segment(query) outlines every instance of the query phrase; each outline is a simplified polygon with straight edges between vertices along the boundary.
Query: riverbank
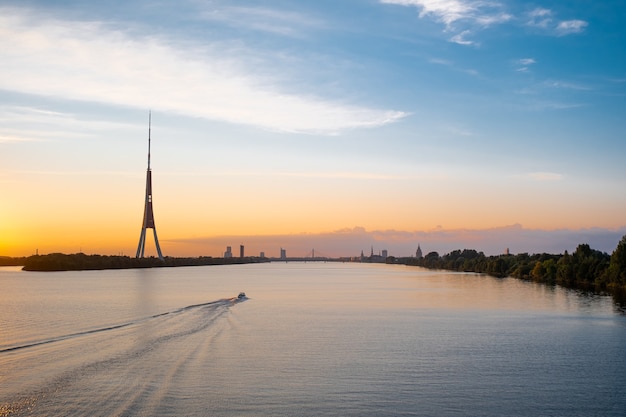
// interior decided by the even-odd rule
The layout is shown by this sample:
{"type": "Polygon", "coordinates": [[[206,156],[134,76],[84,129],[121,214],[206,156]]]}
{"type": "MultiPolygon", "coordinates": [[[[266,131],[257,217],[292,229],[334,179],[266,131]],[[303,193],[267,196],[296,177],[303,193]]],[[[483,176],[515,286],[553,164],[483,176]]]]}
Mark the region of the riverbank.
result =
{"type": "Polygon", "coordinates": [[[511,277],[551,285],[558,285],[565,288],[602,293],[609,293],[623,296],[626,292],[626,236],[624,236],[612,255],[593,249],[587,244],[578,245],[577,249],[570,255],[567,251],[560,255],[546,254],[532,254],[524,253],[515,255],[509,254],[485,257],[484,253],[469,249],[456,250],[442,256],[436,252],[432,252],[421,258],[404,258],[394,259],[393,262],[433,269],[440,269],[452,271],[482,273],[497,277],[511,277]]]}
{"type": "Polygon", "coordinates": [[[23,270],[30,271],[65,271],[88,270],[121,269],[169,267],[215,265],[243,264],[269,262],[268,258],[251,257],[235,258],[194,257],[166,257],[162,260],[156,257],[140,258],[133,258],[126,256],[88,255],[82,253],[72,254],[53,253],[45,255],[35,255],[24,258],[22,263],[13,263],[12,265],[23,265],[23,270]]]}

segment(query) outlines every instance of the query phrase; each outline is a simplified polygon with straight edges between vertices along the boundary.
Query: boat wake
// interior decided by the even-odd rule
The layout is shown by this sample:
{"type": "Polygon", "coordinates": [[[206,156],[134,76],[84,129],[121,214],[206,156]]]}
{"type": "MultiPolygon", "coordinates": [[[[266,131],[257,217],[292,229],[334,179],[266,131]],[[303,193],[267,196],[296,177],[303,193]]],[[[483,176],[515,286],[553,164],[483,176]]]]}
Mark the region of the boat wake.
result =
{"type": "Polygon", "coordinates": [[[0,392],[0,415],[30,415],[39,411],[49,415],[93,415],[93,410],[99,410],[100,415],[154,415],[169,405],[168,398],[179,395],[178,386],[196,385],[203,378],[197,374],[198,370],[210,366],[212,353],[223,337],[230,337],[232,330],[238,328],[237,318],[229,314],[231,307],[247,299],[246,295],[186,306],[135,320],[25,343],[0,349],[0,378],[3,382],[0,392]]]}
{"type": "Polygon", "coordinates": [[[58,336],[42,340],[34,341],[14,346],[6,347],[0,349],[0,353],[10,352],[58,342],[90,335],[121,329],[166,316],[177,314],[194,309],[212,306],[218,307],[221,306],[228,306],[232,304],[246,300],[247,298],[244,293],[240,293],[238,297],[227,298],[209,302],[191,305],[166,312],[156,314],[124,323],[112,325],[65,335],[58,336]],[[240,294],[244,294],[242,298],[240,294]]]}

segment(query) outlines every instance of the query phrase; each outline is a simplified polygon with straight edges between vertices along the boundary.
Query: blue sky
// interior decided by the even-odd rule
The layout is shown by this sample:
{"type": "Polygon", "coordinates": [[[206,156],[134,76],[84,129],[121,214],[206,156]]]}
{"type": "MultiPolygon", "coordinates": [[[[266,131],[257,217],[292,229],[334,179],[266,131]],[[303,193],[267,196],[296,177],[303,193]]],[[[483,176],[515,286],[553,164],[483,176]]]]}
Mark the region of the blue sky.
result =
{"type": "MultiPolygon", "coordinates": [[[[0,207],[0,230],[6,237],[0,249],[9,252],[31,251],[36,241],[51,242],[61,226],[69,231],[65,244],[55,241],[63,250],[85,246],[95,251],[131,251],[141,216],[148,108],[153,112],[153,160],[156,219],[163,245],[182,254],[202,254],[202,250],[175,242],[205,242],[218,236],[286,236],[298,233],[331,235],[341,230],[368,230],[372,233],[484,230],[502,228],[550,231],[604,230],[617,242],[625,225],[626,91],[626,5],[619,1],[536,2],[439,0],[323,1],[194,1],[138,1],[1,1],[0,9],[0,184],[8,197],[0,207]],[[101,226],[121,239],[103,246],[97,239],[101,226]],[[97,213],[97,228],[86,213],[97,213]],[[43,211],[34,194],[47,201],[43,211]]],[[[513,233],[497,243],[513,247],[518,236],[513,233]]],[[[553,250],[565,250],[561,231],[553,250]]],[[[480,240],[458,244],[480,246],[480,240]]],[[[393,237],[379,244],[392,246],[393,237]]],[[[534,251],[520,244],[520,251],[534,251]]]]}

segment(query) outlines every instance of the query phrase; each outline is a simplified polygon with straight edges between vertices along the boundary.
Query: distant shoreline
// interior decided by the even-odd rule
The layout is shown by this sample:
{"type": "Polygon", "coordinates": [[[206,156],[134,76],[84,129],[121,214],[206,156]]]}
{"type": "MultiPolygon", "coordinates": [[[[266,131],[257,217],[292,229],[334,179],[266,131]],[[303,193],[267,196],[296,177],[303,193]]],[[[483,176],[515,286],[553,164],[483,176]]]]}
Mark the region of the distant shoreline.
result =
{"type": "Polygon", "coordinates": [[[71,254],[54,253],[45,255],[34,255],[27,257],[14,258],[8,257],[0,257],[0,266],[23,266],[22,270],[29,271],[51,272],[68,271],[151,268],[164,267],[198,266],[215,265],[248,264],[270,262],[270,258],[250,257],[237,258],[191,257],[166,257],[162,260],[156,257],[140,258],[132,258],[128,256],[108,255],[89,255],[82,253],[71,254]]]}
{"type": "Polygon", "coordinates": [[[626,299],[626,234],[618,244],[615,250],[611,255],[591,248],[588,244],[580,244],[571,255],[566,251],[561,255],[524,253],[515,255],[509,254],[494,256],[485,256],[484,253],[466,249],[453,251],[442,256],[436,252],[432,252],[421,258],[411,258],[387,259],[387,263],[399,263],[411,266],[462,272],[482,273],[499,278],[510,277],[550,285],[558,285],[565,288],[604,294],[612,294],[615,298],[626,299]]]}
{"type": "MultiPolygon", "coordinates": [[[[622,299],[626,298],[626,236],[624,236],[611,255],[592,249],[586,244],[579,245],[573,254],[552,255],[547,253],[530,255],[526,253],[515,255],[486,256],[481,252],[466,249],[453,251],[442,256],[436,252],[432,252],[423,257],[373,259],[361,258],[361,262],[387,263],[464,272],[484,273],[496,277],[509,277],[572,289],[620,295],[622,299]]],[[[23,266],[22,270],[44,272],[169,267],[244,264],[265,263],[275,261],[307,261],[307,259],[281,259],[254,257],[221,258],[207,257],[166,257],[162,260],[156,257],[142,258],[133,258],[126,256],[88,255],[81,253],[71,254],[54,253],[45,255],[34,255],[27,257],[14,257],[0,256],[0,266],[23,266]]],[[[312,261],[339,261],[358,262],[358,260],[346,258],[330,259],[310,259],[312,261]]]]}

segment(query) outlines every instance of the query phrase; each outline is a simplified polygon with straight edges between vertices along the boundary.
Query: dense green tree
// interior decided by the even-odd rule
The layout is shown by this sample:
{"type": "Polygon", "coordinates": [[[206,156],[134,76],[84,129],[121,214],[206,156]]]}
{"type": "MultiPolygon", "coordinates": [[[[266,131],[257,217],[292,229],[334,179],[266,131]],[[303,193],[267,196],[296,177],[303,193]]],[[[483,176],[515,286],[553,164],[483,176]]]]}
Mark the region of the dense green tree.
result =
{"type": "Polygon", "coordinates": [[[626,236],[624,236],[611,256],[603,252],[593,249],[587,244],[580,244],[571,256],[566,250],[563,255],[556,255],[544,253],[530,255],[526,253],[515,255],[503,255],[486,257],[483,253],[472,250],[455,250],[441,257],[437,252],[431,252],[421,259],[407,258],[401,262],[422,267],[481,273],[485,273],[498,277],[512,276],[517,278],[530,280],[551,285],[556,284],[570,288],[601,291],[609,289],[616,295],[618,290],[626,290],[626,236]]]}
{"type": "Polygon", "coordinates": [[[572,256],[569,255],[567,251],[565,251],[562,257],[558,260],[557,264],[556,279],[556,283],[560,285],[568,285],[573,282],[574,275],[573,272],[573,263],[572,256]]]}
{"type": "Polygon", "coordinates": [[[16,257],[0,256],[0,266],[23,266],[25,262],[26,257],[16,257]]]}
{"type": "Polygon", "coordinates": [[[608,274],[608,285],[611,287],[626,287],[626,235],[624,235],[615,250],[611,256],[607,276],[608,274]]]}
{"type": "Polygon", "coordinates": [[[55,253],[46,255],[36,255],[26,258],[23,270],[42,271],[85,270],[110,269],[139,268],[185,266],[235,264],[265,262],[270,260],[255,257],[235,258],[215,258],[209,257],[187,258],[181,258],[167,257],[163,260],[155,257],[141,258],[133,258],[126,256],[87,255],[82,253],[74,254],[68,254],[55,253]]]}
{"type": "Polygon", "coordinates": [[[538,282],[542,282],[544,278],[546,272],[545,269],[543,262],[539,261],[537,261],[534,266],[532,270],[530,275],[533,280],[538,282]]]}

